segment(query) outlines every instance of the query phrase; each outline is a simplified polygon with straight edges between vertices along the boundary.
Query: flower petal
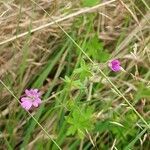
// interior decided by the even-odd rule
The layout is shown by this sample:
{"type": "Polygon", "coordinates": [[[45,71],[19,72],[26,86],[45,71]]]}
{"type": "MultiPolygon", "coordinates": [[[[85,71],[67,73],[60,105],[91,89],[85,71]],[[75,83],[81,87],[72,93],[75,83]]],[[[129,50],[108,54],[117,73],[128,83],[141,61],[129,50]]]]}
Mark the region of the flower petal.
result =
{"type": "Polygon", "coordinates": [[[35,101],[39,104],[43,103],[42,102],[40,98],[37,98],[33,101],[35,101]]]}
{"type": "Polygon", "coordinates": [[[21,102],[28,101],[32,101],[32,99],[28,97],[22,97],[21,100],[21,102]]]}
{"type": "Polygon", "coordinates": [[[34,107],[38,107],[39,105],[40,104],[36,101],[35,101],[32,103],[34,107]]]}
{"type": "Polygon", "coordinates": [[[21,105],[25,110],[29,110],[32,106],[32,102],[30,101],[23,101],[22,103],[21,101],[21,105]]]}
{"type": "Polygon", "coordinates": [[[34,94],[35,93],[38,93],[38,89],[33,89],[34,94]]]}
{"type": "Polygon", "coordinates": [[[32,91],[27,89],[25,91],[26,96],[31,97],[33,96],[32,91]]]}
{"type": "Polygon", "coordinates": [[[117,72],[121,70],[120,61],[116,59],[111,61],[108,63],[108,65],[112,71],[117,72]]]}
{"type": "Polygon", "coordinates": [[[112,69],[114,72],[117,72],[121,70],[121,67],[116,65],[117,66],[113,66],[112,69]]]}
{"type": "Polygon", "coordinates": [[[112,63],[111,61],[112,65],[120,65],[120,61],[116,59],[117,60],[113,60],[112,63]]]}

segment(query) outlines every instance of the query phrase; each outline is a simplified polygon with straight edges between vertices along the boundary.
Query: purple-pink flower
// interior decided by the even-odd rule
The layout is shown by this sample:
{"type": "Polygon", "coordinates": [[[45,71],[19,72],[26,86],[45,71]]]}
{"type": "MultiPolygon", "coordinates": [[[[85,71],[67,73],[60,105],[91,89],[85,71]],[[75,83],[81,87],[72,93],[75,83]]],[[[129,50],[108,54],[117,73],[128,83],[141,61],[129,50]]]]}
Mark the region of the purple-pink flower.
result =
{"type": "Polygon", "coordinates": [[[117,72],[121,70],[121,68],[122,68],[119,60],[115,59],[116,60],[111,60],[108,65],[112,71],[117,72]]]}
{"type": "Polygon", "coordinates": [[[32,106],[33,107],[38,107],[41,103],[41,93],[37,91],[39,90],[37,89],[29,89],[31,90],[26,89],[25,91],[25,95],[22,97],[21,98],[20,102],[21,100],[21,106],[26,110],[30,110],[32,106]]]}

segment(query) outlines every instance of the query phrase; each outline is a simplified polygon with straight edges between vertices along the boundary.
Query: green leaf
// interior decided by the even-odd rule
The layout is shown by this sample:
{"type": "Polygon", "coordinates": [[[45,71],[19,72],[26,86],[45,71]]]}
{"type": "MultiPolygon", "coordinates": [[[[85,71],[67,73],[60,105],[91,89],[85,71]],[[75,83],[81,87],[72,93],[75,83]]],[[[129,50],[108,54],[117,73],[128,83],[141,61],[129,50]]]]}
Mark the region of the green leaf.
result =
{"type": "Polygon", "coordinates": [[[84,137],[84,132],[82,132],[82,131],[78,129],[78,135],[80,138],[81,139],[85,138],[84,137]]]}
{"type": "Polygon", "coordinates": [[[107,62],[105,61],[109,60],[110,54],[105,50],[102,42],[100,42],[97,36],[95,36],[91,39],[90,39],[86,46],[87,52],[88,55],[94,59],[101,62],[107,62]]]}
{"type": "Polygon", "coordinates": [[[67,135],[74,135],[76,131],[76,127],[75,129],[74,126],[71,126],[68,128],[67,135]]]}
{"type": "Polygon", "coordinates": [[[96,123],[95,130],[96,132],[100,132],[101,133],[107,130],[108,130],[109,124],[109,120],[105,120],[107,121],[100,121],[96,123]]]}
{"type": "Polygon", "coordinates": [[[85,88],[83,83],[79,80],[73,80],[67,76],[66,75],[64,79],[62,79],[65,83],[66,81],[67,87],[67,89],[72,89],[70,90],[79,89],[84,89],[85,88]]]}
{"type": "Polygon", "coordinates": [[[78,68],[74,70],[74,74],[78,74],[82,82],[83,79],[84,81],[85,79],[86,78],[92,76],[92,73],[89,66],[86,64],[84,60],[82,60],[80,64],[80,68],[78,68]]]}
{"type": "Polygon", "coordinates": [[[150,98],[150,88],[149,88],[144,85],[139,85],[138,92],[137,90],[136,98],[137,100],[143,98],[150,98]]]}
{"type": "Polygon", "coordinates": [[[101,51],[99,55],[100,55],[99,59],[101,62],[105,62],[109,60],[110,56],[110,54],[109,53],[105,51],[101,51]]]}
{"type": "Polygon", "coordinates": [[[67,132],[67,135],[74,135],[76,132],[81,139],[85,136],[84,135],[85,130],[91,130],[93,129],[93,125],[94,121],[92,119],[93,107],[88,107],[80,109],[78,107],[74,107],[74,108],[67,117],[65,117],[68,124],[70,125],[67,132]]]}
{"type": "Polygon", "coordinates": [[[94,6],[95,5],[99,3],[101,1],[99,0],[83,0],[83,6],[88,7],[94,6]]]}

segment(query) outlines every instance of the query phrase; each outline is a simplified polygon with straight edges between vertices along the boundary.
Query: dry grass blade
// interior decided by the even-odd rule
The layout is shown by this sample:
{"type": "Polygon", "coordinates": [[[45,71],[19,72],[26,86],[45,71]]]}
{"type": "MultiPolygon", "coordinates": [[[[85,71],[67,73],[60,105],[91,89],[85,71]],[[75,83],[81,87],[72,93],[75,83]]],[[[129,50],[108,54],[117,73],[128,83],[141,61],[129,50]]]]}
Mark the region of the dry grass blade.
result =
{"type": "MultiPolygon", "coordinates": [[[[101,4],[99,4],[90,8],[85,8],[79,11],[66,16],[62,18],[60,18],[56,20],[41,26],[31,30],[30,33],[33,33],[37,31],[41,30],[50,26],[56,23],[56,22],[59,23],[65,20],[81,15],[81,14],[90,13],[97,10],[98,8],[109,4],[116,1],[117,0],[112,0],[101,4]]],[[[17,39],[25,36],[28,35],[29,32],[24,32],[24,33],[17,35],[4,41],[0,42],[0,45],[2,45],[17,39]]]]}

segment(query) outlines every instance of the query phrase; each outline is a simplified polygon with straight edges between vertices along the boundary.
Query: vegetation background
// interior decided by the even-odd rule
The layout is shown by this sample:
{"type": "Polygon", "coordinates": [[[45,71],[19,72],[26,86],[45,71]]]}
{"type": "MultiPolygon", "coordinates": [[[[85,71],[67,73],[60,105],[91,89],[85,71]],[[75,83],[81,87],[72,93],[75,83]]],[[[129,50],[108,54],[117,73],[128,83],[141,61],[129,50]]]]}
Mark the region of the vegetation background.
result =
{"type": "Polygon", "coordinates": [[[53,150],[57,149],[72,150],[96,150],[94,149],[103,150],[149,150],[150,148],[150,80],[150,16],[150,0],[43,0],[0,0],[0,100],[0,150],[16,150],[20,149],[37,150],[53,150]],[[20,105],[18,101],[24,90],[37,87],[42,93],[42,106],[27,113],[20,105]],[[112,59],[119,59],[124,70],[116,73],[112,72],[108,67],[108,62],[112,59]]]}

